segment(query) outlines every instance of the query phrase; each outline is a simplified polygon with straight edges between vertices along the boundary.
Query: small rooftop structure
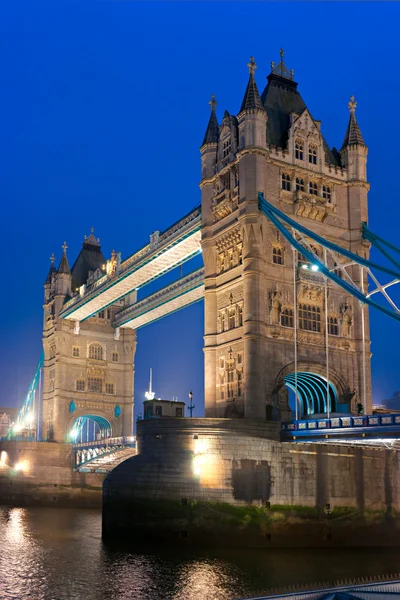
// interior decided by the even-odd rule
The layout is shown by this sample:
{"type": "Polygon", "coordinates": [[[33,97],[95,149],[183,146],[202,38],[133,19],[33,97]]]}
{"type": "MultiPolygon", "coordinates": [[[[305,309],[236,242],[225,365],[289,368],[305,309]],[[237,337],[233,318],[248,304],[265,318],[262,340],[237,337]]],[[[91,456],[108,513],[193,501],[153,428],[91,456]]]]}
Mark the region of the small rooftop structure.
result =
{"type": "Polygon", "coordinates": [[[185,403],[180,401],[156,399],[154,398],[143,402],[144,408],[144,419],[157,418],[180,418],[185,416],[184,413],[185,403]]]}

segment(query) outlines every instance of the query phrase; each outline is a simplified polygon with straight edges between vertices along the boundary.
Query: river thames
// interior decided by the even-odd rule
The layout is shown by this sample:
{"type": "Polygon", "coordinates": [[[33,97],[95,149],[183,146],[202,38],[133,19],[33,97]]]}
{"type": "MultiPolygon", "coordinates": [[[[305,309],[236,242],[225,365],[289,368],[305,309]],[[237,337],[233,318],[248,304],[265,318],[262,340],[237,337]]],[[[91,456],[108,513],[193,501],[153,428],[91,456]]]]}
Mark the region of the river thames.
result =
{"type": "Polygon", "coordinates": [[[7,600],[132,600],[229,600],[266,594],[272,587],[377,574],[393,574],[400,571],[400,550],[384,549],[343,550],[337,549],[268,549],[203,551],[184,548],[150,548],[144,549],[108,548],[101,541],[101,514],[99,510],[88,510],[45,508],[14,508],[0,507],[0,600],[7,600]]]}

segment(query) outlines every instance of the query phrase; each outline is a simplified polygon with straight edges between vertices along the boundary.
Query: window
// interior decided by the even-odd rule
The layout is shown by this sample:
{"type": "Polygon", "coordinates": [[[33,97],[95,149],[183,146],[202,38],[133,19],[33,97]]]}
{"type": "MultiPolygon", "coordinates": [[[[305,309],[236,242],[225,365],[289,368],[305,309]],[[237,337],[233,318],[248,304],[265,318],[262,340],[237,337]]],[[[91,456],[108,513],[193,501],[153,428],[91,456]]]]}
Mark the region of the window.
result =
{"type": "Polygon", "coordinates": [[[219,368],[222,369],[224,368],[224,358],[220,358],[219,361],[219,368]]]}
{"type": "Polygon", "coordinates": [[[276,264],[282,265],[284,264],[283,259],[283,252],[282,248],[278,247],[273,247],[273,254],[272,252],[273,258],[273,263],[276,264]]]}
{"type": "Polygon", "coordinates": [[[224,389],[223,385],[221,388],[220,386],[220,396],[221,400],[223,400],[225,396],[224,389]]]}
{"type": "Polygon", "coordinates": [[[181,418],[179,417],[183,417],[183,409],[181,407],[177,407],[179,408],[176,408],[176,417],[181,418]]]}
{"type": "Polygon", "coordinates": [[[107,319],[110,320],[111,318],[111,310],[109,309],[107,309],[107,319]]]}
{"type": "Polygon", "coordinates": [[[76,381],[76,391],[85,391],[85,381],[82,379],[76,381]]]}
{"type": "Polygon", "coordinates": [[[303,160],[304,156],[304,145],[302,141],[299,140],[295,142],[295,157],[296,159],[303,160]]]}
{"type": "Polygon", "coordinates": [[[225,257],[224,253],[221,253],[218,258],[219,270],[220,274],[221,273],[224,271],[225,261],[225,257]]]}
{"type": "Polygon", "coordinates": [[[228,312],[228,329],[232,329],[235,328],[235,310],[234,308],[230,308],[228,312]]]}
{"type": "Polygon", "coordinates": [[[88,378],[88,386],[87,390],[91,392],[102,393],[103,386],[103,382],[101,378],[88,378]]]}
{"type": "Polygon", "coordinates": [[[156,406],[155,409],[155,414],[156,416],[160,416],[161,418],[162,414],[162,406],[156,406]]]}
{"type": "Polygon", "coordinates": [[[281,182],[281,186],[283,190],[290,191],[291,187],[291,180],[289,175],[283,172],[281,182]]]}
{"type": "Polygon", "coordinates": [[[223,158],[225,158],[230,155],[231,149],[231,138],[227,138],[223,143],[223,158]]]}
{"type": "Polygon", "coordinates": [[[243,325],[243,307],[244,306],[240,305],[238,307],[238,325],[239,327],[243,325]]]}
{"type": "Polygon", "coordinates": [[[228,250],[228,268],[232,268],[234,266],[233,255],[233,248],[232,248],[228,250]]]}
{"type": "Polygon", "coordinates": [[[91,344],[89,347],[89,358],[92,359],[99,360],[103,360],[103,349],[101,345],[99,344],[91,344]]]}
{"type": "Polygon", "coordinates": [[[234,373],[233,369],[231,369],[227,371],[227,379],[228,383],[232,383],[234,380],[234,373]]]}
{"type": "Polygon", "coordinates": [[[238,353],[237,358],[237,362],[238,364],[242,364],[243,358],[243,357],[242,353],[238,353]]]}
{"type": "Polygon", "coordinates": [[[105,311],[103,310],[98,313],[98,318],[104,319],[105,317],[105,311]]]}
{"type": "Polygon", "coordinates": [[[234,396],[234,389],[232,384],[228,384],[228,393],[227,391],[228,398],[233,398],[234,396]]]}
{"type": "Polygon", "coordinates": [[[299,328],[304,330],[317,332],[321,332],[321,312],[319,307],[301,304],[299,306],[299,328]]]}
{"type": "Polygon", "coordinates": [[[243,248],[242,244],[239,244],[237,247],[238,260],[238,264],[242,264],[243,256],[243,248]]]}
{"type": "Polygon", "coordinates": [[[242,395],[242,391],[243,375],[242,371],[238,371],[237,374],[237,384],[238,396],[240,396],[242,395]]]}
{"type": "Polygon", "coordinates": [[[296,181],[296,190],[299,191],[304,191],[305,187],[304,181],[302,178],[298,178],[297,176],[296,181]]]}
{"type": "Polygon", "coordinates": [[[309,193],[313,195],[318,195],[318,190],[317,183],[312,181],[310,181],[309,184],[309,193]]]}
{"type": "Polygon", "coordinates": [[[113,352],[112,355],[112,361],[115,362],[119,362],[119,353],[117,352],[113,352]]]}
{"type": "Polygon", "coordinates": [[[331,200],[331,189],[329,186],[325,186],[325,184],[322,189],[323,193],[323,198],[329,201],[331,200]]]}
{"type": "Polygon", "coordinates": [[[73,357],[79,357],[79,347],[74,346],[72,351],[73,357]]]}
{"type": "Polygon", "coordinates": [[[106,383],[106,394],[115,394],[115,388],[114,383],[106,383]]]}
{"type": "Polygon", "coordinates": [[[56,350],[55,344],[54,346],[53,344],[50,348],[50,359],[55,358],[56,350]]]}
{"type": "Polygon", "coordinates": [[[309,149],[309,163],[316,165],[317,163],[317,148],[314,146],[310,146],[309,149]]]}
{"type": "Polygon", "coordinates": [[[281,326],[288,327],[293,327],[293,310],[290,308],[284,308],[281,313],[281,326]]]}
{"type": "Polygon", "coordinates": [[[336,317],[329,317],[328,320],[328,333],[331,335],[338,335],[338,322],[336,317]]]}

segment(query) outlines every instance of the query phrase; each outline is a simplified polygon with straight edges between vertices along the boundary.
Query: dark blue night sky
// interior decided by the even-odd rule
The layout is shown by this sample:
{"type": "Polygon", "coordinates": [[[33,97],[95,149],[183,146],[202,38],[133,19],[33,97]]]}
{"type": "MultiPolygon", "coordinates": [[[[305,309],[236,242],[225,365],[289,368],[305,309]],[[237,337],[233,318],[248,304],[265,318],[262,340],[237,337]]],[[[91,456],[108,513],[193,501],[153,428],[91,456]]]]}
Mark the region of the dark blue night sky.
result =
{"type": "MultiPolygon", "coordinates": [[[[400,122],[397,113],[400,90],[400,38],[398,31],[400,4],[392,3],[143,2],[78,0],[11,0],[0,4],[0,98],[1,130],[0,163],[2,287],[1,320],[0,405],[17,405],[22,401],[41,350],[43,286],[53,250],[59,262],[63,240],[67,240],[69,261],[71,265],[92,225],[107,257],[115,247],[125,257],[147,242],[151,231],[165,229],[200,202],[200,148],[209,115],[208,101],[212,92],[217,96],[219,119],[226,107],[233,114],[238,112],[248,79],[247,62],[253,53],[258,65],[256,76],[261,93],[271,60],[279,61],[279,48],[284,46],[286,66],[294,69],[299,89],[314,118],[321,120],[324,135],[330,145],[341,147],[348,119],[347,101],[353,93],[358,101],[357,118],[369,149],[370,228],[398,245],[400,212],[399,142],[400,122]]],[[[193,388],[197,416],[203,413],[203,305],[199,304],[139,331],[136,359],[136,398],[139,413],[151,365],[153,369],[156,394],[186,400],[188,391],[193,388]]],[[[399,388],[400,324],[376,313],[372,314],[373,398],[377,402],[399,388]]]]}

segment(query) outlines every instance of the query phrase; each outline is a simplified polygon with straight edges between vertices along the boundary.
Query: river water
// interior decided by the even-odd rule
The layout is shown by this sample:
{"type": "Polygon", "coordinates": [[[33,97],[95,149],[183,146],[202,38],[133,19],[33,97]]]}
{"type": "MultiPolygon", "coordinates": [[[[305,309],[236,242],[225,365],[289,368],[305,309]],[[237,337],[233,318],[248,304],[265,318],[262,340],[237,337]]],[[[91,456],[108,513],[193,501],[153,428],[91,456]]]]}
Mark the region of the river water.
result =
{"type": "Polygon", "coordinates": [[[0,507],[0,600],[7,600],[219,600],[229,600],[265,594],[273,587],[376,574],[392,574],[400,571],[400,550],[384,549],[345,550],[335,549],[285,549],[196,551],[183,548],[150,548],[144,549],[110,548],[101,542],[101,513],[97,510],[88,510],[45,508],[12,508],[0,507]]]}

